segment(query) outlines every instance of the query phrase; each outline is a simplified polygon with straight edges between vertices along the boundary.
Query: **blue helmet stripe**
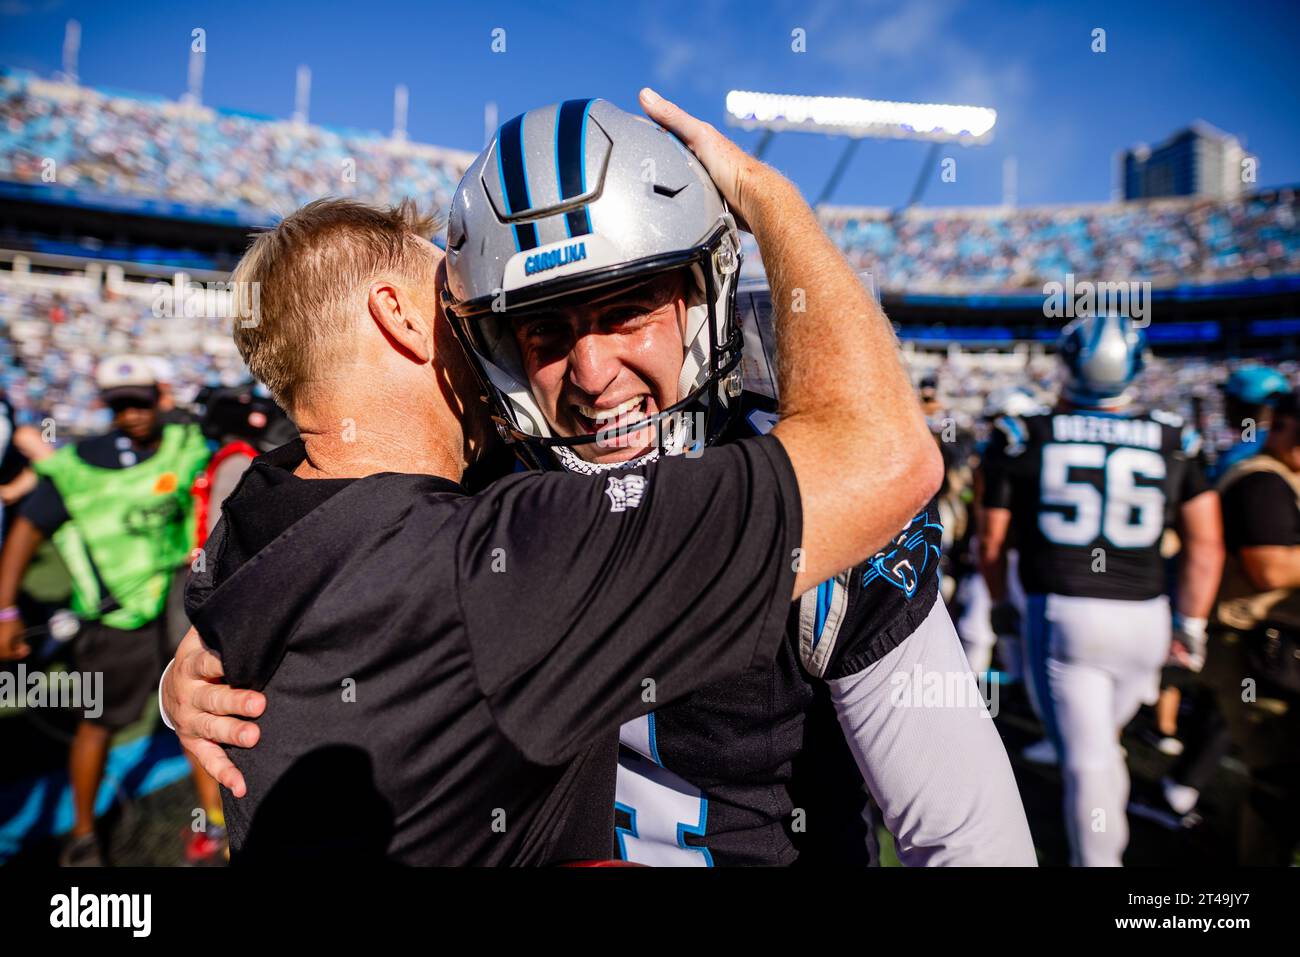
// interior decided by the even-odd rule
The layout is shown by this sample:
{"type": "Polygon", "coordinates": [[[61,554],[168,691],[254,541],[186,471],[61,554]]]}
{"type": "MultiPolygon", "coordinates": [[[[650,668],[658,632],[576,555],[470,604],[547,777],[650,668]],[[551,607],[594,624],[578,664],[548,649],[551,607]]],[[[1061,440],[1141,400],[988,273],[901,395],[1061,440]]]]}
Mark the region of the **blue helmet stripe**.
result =
{"type": "MultiPolygon", "coordinates": [[[[556,131],[556,156],[557,178],[562,202],[585,194],[585,139],[587,115],[593,99],[564,101],[557,110],[556,131]]],[[[566,213],[566,227],[570,237],[590,234],[591,227],[587,206],[566,213]]]]}
{"type": "MultiPolygon", "coordinates": [[[[531,208],[522,142],[522,129],[525,113],[515,117],[502,126],[498,138],[498,164],[502,190],[506,200],[508,214],[513,215],[527,211],[531,208]]],[[[535,248],[538,244],[536,228],[534,223],[524,223],[513,226],[516,246],[519,251],[535,248]]]]}

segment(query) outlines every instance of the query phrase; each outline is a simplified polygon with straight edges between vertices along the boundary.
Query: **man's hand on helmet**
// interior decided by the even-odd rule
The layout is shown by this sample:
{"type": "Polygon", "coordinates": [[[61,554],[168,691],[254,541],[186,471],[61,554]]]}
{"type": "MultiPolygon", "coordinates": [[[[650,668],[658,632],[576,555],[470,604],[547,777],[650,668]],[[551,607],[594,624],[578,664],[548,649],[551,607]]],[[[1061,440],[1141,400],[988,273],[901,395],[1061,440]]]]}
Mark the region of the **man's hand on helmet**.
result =
{"type": "Polygon", "coordinates": [[[784,179],[774,169],[751,156],[710,124],[691,115],[647,87],[641,90],[639,96],[640,104],[648,117],[679,138],[701,162],[726,201],[740,228],[752,231],[749,224],[755,217],[757,204],[767,193],[767,185],[784,179]]]}

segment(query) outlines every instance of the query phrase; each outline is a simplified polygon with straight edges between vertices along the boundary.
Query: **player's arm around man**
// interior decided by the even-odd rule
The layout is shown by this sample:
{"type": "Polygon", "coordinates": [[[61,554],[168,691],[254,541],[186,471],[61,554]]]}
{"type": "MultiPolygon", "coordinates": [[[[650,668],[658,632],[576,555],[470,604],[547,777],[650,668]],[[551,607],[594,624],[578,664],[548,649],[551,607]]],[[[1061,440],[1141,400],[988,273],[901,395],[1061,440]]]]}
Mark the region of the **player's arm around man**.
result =
{"type": "Polygon", "coordinates": [[[1017,785],[1005,750],[943,601],[938,599],[916,630],[885,656],[857,672],[828,680],[832,702],[866,786],[880,807],[886,825],[894,838],[899,859],[905,866],[1036,866],[1037,858],[1017,785]],[[933,701],[932,688],[942,688],[944,701],[933,701]]]}
{"type": "Polygon", "coordinates": [[[640,99],[648,115],[678,137],[699,158],[730,205],[758,240],[774,304],[779,364],[781,419],[773,429],[794,465],[803,501],[803,569],[796,578],[794,598],[868,555],[846,560],[863,540],[883,544],[926,505],[942,478],[942,463],[897,352],[897,342],[885,316],[791,182],[746,153],[718,131],[646,89],[640,99]],[[871,427],[873,417],[891,420],[888,429],[871,427]],[[796,301],[804,303],[804,311],[791,308],[796,301]]]}
{"type": "Polygon", "coordinates": [[[864,783],[880,808],[902,863],[907,866],[1035,866],[1037,859],[1023,806],[1005,748],[991,718],[997,708],[996,688],[987,706],[937,586],[941,528],[932,502],[876,557],[802,597],[800,654],[806,669],[828,683],[832,705],[864,783]]]}
{"type": "MultiPolygon", "coordinates": [[[[781,353],[782,420],[774,432],[793,468],[802,508],[802,547],[791,558],[795,572],[791,598],[871,554],[928,501],[940,481],[941,463],[902,367],[893,334],[880,311],[792,185],[772,169],[756,161],[712,128],[646,91],[642,102],[648,114],[678,136],[699,158],[739,217],[748,223],[759,242],[772,283],[781,353]],[[789,307],[799,298],[807,307],[797,313],[789,307]]],[[[256,717],[266,706],[262,695],[217,685],[223,669],[192,632],[177,652],[178,666],[163,679],[163,705],[185,743],[237,797],[244,793],[244,779],[215,742],[247,747],[257,743],[259,728],[234,716],[256,717]]]]}

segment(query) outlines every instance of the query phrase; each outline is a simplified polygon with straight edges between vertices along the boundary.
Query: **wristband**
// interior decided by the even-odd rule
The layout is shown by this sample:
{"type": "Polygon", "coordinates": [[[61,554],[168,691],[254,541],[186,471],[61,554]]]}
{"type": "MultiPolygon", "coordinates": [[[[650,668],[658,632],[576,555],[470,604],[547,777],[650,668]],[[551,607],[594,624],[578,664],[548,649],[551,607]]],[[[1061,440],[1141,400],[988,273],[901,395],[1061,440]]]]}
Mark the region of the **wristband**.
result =
{"type": "Polygon", "coordinates": [[[1208,622],[1207,618],[1197,618],[1174,613],[1172,621],[1172,625],[1174,633],[1181,633],[1199,640],[1205,638],[1208,622]]]}
{"type": "Polygon", "coordinates": [[[21,617],[18,607],[11,605],[0,609],[0,622],[18,621],[21,617]]]}
{"type": "Polygon", "coordinates": [[[176,730],[169,717],[164,704],[162,690],[164,682],[171,668],[174,663],[174,659],[167,663],[159,680],[157,697],[160,717],[163,724],[170,730],[175,732],[176,730]]]}

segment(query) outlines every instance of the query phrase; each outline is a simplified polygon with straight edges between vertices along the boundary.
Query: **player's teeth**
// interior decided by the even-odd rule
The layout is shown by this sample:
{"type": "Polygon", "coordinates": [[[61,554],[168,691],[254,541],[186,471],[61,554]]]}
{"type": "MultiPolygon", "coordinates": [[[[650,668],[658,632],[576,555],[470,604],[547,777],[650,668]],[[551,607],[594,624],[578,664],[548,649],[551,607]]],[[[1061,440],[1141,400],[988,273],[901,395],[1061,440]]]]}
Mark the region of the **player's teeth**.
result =
{"type": "Polygon", "coordinates": [[[643,395],[628,400],[613,409],[599,410],[590,407],[579,405],[578,409],[585,416],[599,422],[603,422],[615,418],[624,413],[632,411],[637,408],[644,402],[645,396],[643,395]]]}

